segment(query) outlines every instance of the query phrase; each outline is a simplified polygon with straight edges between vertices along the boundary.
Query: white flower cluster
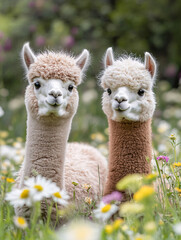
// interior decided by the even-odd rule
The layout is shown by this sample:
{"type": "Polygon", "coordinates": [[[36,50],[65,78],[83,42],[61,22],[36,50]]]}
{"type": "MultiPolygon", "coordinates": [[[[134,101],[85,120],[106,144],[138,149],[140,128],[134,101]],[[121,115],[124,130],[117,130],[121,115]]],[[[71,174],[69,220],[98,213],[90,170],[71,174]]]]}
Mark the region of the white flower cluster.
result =
{"type": "Polygon", "coordinates": [[[60,189],[56,184],[49,180],[39,175],[35,177],[30,178],[24,182],[24,187],[23,189],[19,189],[15,188],[10,192],[6,194],[6,198],[5,199],[11,202],[9,203],[15,207],[21,207],[24,205],[28,206],[32,206],[34,202],[40,201],[44,198],[52,198],[55,202],[64,206],[68,204],[68,201],[69,197],[65,191],[60,189]]]}

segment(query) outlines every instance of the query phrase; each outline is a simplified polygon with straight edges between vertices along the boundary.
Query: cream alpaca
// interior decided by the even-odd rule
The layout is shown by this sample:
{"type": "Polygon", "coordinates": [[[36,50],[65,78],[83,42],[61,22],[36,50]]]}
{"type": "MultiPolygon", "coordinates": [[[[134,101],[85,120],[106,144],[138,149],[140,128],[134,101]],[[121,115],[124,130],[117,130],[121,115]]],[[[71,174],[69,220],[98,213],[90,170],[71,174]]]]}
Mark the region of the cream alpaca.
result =
{"type": "Polygon", "coordinates": [[[138,59],[130,57],[126,57],[115,60],[113,55],[112,48],[108,48],[105,57],[105,70],[101,78],[101,85],[105,90],[102,102],[103,111],[107,116],[109,124],[109,170],[107,182],[105,188],[104,194],[107,194],[115,190],[116,183],[125,176],[129,174],[138,173],[145,174],[150,172],[150,162],[152,156],[151,120],[155,109],[155,101],[154,94],[152,90],[156,74],[156,63],[149,53],[145,53],[145,63],[143,63],[138,59]]]}
{"type": "MultiPolygon", "coordinates": [[[[27,134],[25,159],[21,168],[17,182],[18,187],[22,189],[25,178],[33,176],[36,173],[49,179],[56,183],[62,189],[64,187],[72,199],[73,195],[74,187],[72,183],[74,181],[79,184],[76,188],[76,198],[80,200],[87,196],[86,191],[82,189],[82,184],[91,184],[90,196],[94,198],[101,193],[105,181],[107,168],[106,159],[94,148],[88,145],[75,143],[67,144],[73,116],[75,115],[78,105],[78,95],[77,86],[82,82],[82,75],[87,65],[89,57],[89,52],[85,49],[77,59],[73,57],[63,53],[46,52],[35,56],[28,44],[24,44],[22,52],[22,57],[27,73],[29,84],[26,90],[25,101],[27,112],[27,134]],[[98,165],[100,173],[100,187],[99,182],[98,165]]],[[[22,208],[17,212],[21,215],[22,208]]]]}

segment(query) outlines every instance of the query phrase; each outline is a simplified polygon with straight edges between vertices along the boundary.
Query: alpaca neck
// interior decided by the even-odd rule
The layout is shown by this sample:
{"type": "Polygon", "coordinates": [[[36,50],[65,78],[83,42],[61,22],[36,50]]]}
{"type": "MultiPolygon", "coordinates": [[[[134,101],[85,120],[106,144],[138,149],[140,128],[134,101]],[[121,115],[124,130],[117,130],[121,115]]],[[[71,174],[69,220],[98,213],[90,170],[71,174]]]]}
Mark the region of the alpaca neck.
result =
{"type": "Polygon", "coordinates": [[[69,135],[72,119],[58,119],[58,121],[52,121],[51,117],[49,121],[42,121],[35,119],[28,115],[27,126],[27,130],[26,149],[25,158],[23,166],[23,175],[20,181],[20,186],[21,188],[26,177],[36,176],[38,174],[52,180],[54,182],[62,189],[64,187],[63,176],[64,165],[66,148],[67,142],[69,135]]]}
{"type": "Polygon", "coordinates": [[[109,172],[104,194],[108,194],[115,190],[116,190],[116,185],[120,179],[124,177],[129,174],[139,173],[142,174],[146,174],[150,172],[150,164],[148,161],[148,157],[151,162],[152,154],[152,150],[151,127],[151,119],[146,122],[134,122],[123,120],[125,121],[117,122],[109,119],[109,172]]]}

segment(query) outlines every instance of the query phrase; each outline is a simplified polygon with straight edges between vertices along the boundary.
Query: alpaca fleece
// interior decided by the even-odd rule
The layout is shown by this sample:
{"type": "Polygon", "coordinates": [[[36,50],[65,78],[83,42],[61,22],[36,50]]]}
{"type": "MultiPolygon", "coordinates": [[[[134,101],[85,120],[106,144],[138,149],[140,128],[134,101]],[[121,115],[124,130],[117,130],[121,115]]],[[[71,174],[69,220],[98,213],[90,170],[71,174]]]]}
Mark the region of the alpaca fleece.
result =
{"type": "Polygon", "coordinates": [[[27,74],[27,76],[30,82],[32,82],[34,78],[38,78],[40,77],[44,79],[44,80],[53,79],[60,79],[63,81],[71,80],[71,81],[75,82],[76,85],[79,85],[81,81],[81,70],[76,64],[76,59],[64,53],[57,53],[49,51],[39,55],[36,57],[36,61],[32,64],[31,63],[30,68],[27,74]]]}
{"type": "Polygon", "coordinates": [[[152,158],[151,129],[151,119],[146,122],[135,122],[124,120],[120,122],[112,121],[114,120],[109,119],[109,153],[110,151],[109,160],[110,158],[109,165],[109,171],[106,185],[104,195],[106,195],[117,189],[116,188],[116,185],[120,179],[124,177],[129,174],[137,173],[144,174],[148,174],[151,170],[150,166],[150,162],[152,158]],[[147,157],[150,161],[148,163],[147,157]]]}

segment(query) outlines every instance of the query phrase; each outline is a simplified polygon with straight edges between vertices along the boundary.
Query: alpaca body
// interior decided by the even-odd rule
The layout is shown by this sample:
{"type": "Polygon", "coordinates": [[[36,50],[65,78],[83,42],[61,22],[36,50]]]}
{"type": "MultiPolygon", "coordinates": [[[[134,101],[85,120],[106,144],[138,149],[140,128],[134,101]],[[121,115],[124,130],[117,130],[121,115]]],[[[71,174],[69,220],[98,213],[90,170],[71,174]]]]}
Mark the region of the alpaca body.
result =
{"type": "Polygon", "coordinates": [[[108,194],[116,190],[116,185],[120,179],[124,177],[129,174],[139,173],[142,174],[148,174],[150,171],[150,165],[149,161],[152,157],[151,129],[150,120],[146,122],[133,122],[125,120],[120,122],[112,121],[114,120],[109,119],[109,159],[112,159],[109,163],[109,172],[105,190],[103,194],[108,194]]]}
{"type": "MultiPolygon", "coordinates": [[[[24,184],[25,179],[33,176],[40,175],[54,182],[61,189],[65,188],[72,199],[74,188],[72,182],[77,182],[76,193],[77,200],[83,200],[89,194],[81,188],[83,184],[91,184],[90,197],[95,198],[102,193],[107,171],[107,163],[105,158],[94,148],[86,145],[77,143],[67,144],[73,118],[77,110],[79,98],[77,87],[81,82],[83,73],[87,64],[89,56],[89,52],[85,49],[77,59],[73,57],[63,53],[46,52],[35,56],[27,43],[23,48],[22,55],[25,67],[27,71],[27,76],[29,84],[26,90],[25,98],[25,102],[27,113],[27,132],[25,158],[21,168],[16,182],[18,188],[22,188],[24,184]],[[98,167],[100,174],[98,174],[98,167]]],[[[29,216],[30,214],[27,208],[19,208],[15,210],[17,214],[29,216]]],[[[46,204],[42,203],[42,216],[46,216],[46,204]]],[[[54,221],[56,214],[53,214],[52,220],[54,221]]]]}
{"type": "MultiPolygon", "coordinates": [[[[152,158],[152,141],[151,120],[156,106],[153,90],[152,90],[156,73],[156,63],[149,53],[145,53],[145,61],[144,63],[139,59],[128,56],[115,60],[113,55],[112,48],[109,48],[106,53],[105,58],[105,70],[101,78],[101,85],[105,90],[102,101],[102,107],[104,112],[107,116],[109,125],[109,171],[104,193],[105,195],[110,193],[116,189],[116,184],[127,175],[136,173],[143,174],[148,174],[151,170],[150,162],[152,158]]],[[[126,200],[126,196],[123,192],[123,200],[126,200]]]]}

